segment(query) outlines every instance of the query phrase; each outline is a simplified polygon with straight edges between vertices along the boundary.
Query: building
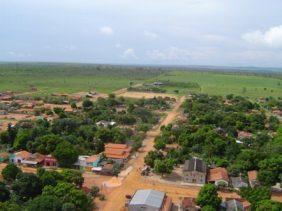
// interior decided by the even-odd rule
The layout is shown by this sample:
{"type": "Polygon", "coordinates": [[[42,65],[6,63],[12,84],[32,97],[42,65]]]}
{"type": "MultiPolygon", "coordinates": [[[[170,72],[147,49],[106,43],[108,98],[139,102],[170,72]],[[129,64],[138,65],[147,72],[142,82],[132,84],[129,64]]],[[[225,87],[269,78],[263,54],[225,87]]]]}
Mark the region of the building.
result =
{"type": "Polygon", "coordinates": [[[123,163],[125,161],[129,158],[130,154],[132,148],[129,146],[125,144],[118,144],[108,143],[110,144],[106,144],[105,147],[104,155],[108,158],[116,161],[119,162],[123,163]]]}
{"type": "Polygon", "coordinates": [[[10,162],[17,164],[21,164],[24,160],[27,160],[30,156],[32,154],[27,151],[23,150],[18,152],[17,152],[13,154],[11,154],[9,158],[10,162]]]}
{"type": "Polygon", "coordinates": [[[9,160],[9,155],[10,157],[9,153],[5,152],[1,152],[0,155],[0,161],[1,163],[9,160]]]}
{"type": "Polygon", "coordinates": [[[113,121],[108,121],[102,120],[96,123],[96,125],[100,127],[106,127],[113,126],[117,123],[113,121]]]}
{"type": "Polygon", "coordinates": [[[216,168],[210,169],[209,168],[208,175],[207,179],[209,183],[212,183],[218,186],[220,184],[225,184],[227,187],[229,184],[229,180],[228,173],[226,169],[221,167],[216,168]]]}
{"type": "Polygon", "coordinates": [[[57,167],[58,166],[58,162],[56,158],[55,158],[51,155],[46,155],[43,164],[44,162],[44,166],[51,167],[57,167]]]}
{"type": "Polygon", "coordinates": [[[237,136],[239,140],[242,139],[248,139],[252,138],[253,134],[249,132],[245,131],[238,131],[238,136],[237,136]]]}
{"type": "Polygon", "coordinates": [[[78,157],[78,161],[73,165],[77,166],[80,170],[92,171],[92,168],[95,167],[99,167],[99,164],[101,160],[100,155],[97,155],[87,156],[82,155],[78,157]]]}
{"type": "Polygon", "coordinates": [[[93,156],[89,156],[86,160],[87,167],[88,166],[93,167],[99,167],[101,160],[101,159],[100,155],[91,155],[93,156]]]}
{"type": "Polygon", "coordinates": [[[248,173],[248,178],[250,186],[253,188],[258,185],[257,177],[258,173],[256,170],[252,170],[254,171],[248,171],[247,175],[248,173]]]}
{"type": "Polygon", "coordinates": [[[170,211],[172,207],[172,203],[171,198],[167,197],[165,193],[155,190],[137,190],[127,205],[128,207],[128,211],[139,211],[143,210],[150,211],[170,211]]]}
{"type": "Polygon", "coordinates": [[[204,161],[198,158],[194,157],[192,159],[186,160],[183,169],[183,181],[187,183],[204,184],[205,184],[206,181],[207,167],[204,161]]]}
{"type": "Polygon", "coordinates": [[[196,205],[196,201],[195,198],[189,197],[184,197],[181,203],[181,207],[180,210],[183,211],[199,211],[200,209],[200,207],[196,205]]]}
{"type": "Polygon", "coordinates": [[[229,211],[244,211],[245,209],[243,203],[241,201],[234,199],[231,199],[227,200],[223,202],[222,202],[221,206],[224,210],[229,211]]]}
{"type": "Polygon", "coordinates": [[[231,183],[233,188],[237,189],[237,190],[243,187],[248,187],[248,183],[243,177],[239,176],[240,177],[230,177],[231,183]]]}
{"type": "Polygon", "coordinates": [[[30,156],[26,159],[22,161],[22,164],[25,164],[31,166],[35,166],[42,165],[44,163],[45,155],[43,155],[39,153],[33,153],[35,154],[30,154],[30,156]]]}

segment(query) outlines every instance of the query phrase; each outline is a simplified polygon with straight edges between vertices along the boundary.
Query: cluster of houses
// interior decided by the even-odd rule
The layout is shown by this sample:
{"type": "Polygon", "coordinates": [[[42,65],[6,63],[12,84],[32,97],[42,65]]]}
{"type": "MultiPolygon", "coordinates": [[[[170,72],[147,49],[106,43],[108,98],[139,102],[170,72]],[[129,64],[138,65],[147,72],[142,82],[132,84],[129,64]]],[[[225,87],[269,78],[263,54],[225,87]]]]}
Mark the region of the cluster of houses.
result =
{"type": "Polygon", "coordinates": [[[31,153],[27,151],[24,150],[13,153],[9,153],[5,152],[0,153],[0,162],[7,162],[14,163],[20,165],[25,165],[33,167],[41,166],[52,167],[56,167],[58,166],[58,162],[56,158],[55,158],[51,155],[45,155],[38,153],[31,153]]]}
{"type": "Polygon", "coordinates": [[[191,159],[185,161],[183,168],[183,182],[186,183],[194,184],[198,185],[202,185],[206,183],[211,183],[217,185],[217,186],[232,187],[235,189],[238,189],[242,187],[249,187],[247,186],[253,187],[257,185],[257,171],[249,171],[248,174],[248,181],[243,177],[241,175],[237,177],[229,177],[227,169],[222,167],[210,168],[208,168],[205,162],[201,159],[196,157],[192,157],[191,159]]]}
{"type": "Polygon", "coordinates": [[[130,156],[131,150],[132,150],[131,146],[129,146],[125,144],[118,144],[110,143],[105,145],[105,149],[104,152],[98,155],[86,156],[79,156],[78,160],[75,164],[76,167],[81,170],[84,171],[94,172],[99,174],[108,175],[112,175],[113,173],[114,165],[123,166],[130,156]],[[108,158],[106,159],[103,158],[108,158]]]}
{"type": "MultiPolygon", "coordinates": [[[[183,197],[179,206],[174,205],[171,198],[167,196],[165,192],[149,189],[141,189],[136,191],[133,195],[126,195],[126,199],[125,206],[128,211],[138,211],[142,210],[153,211],[169,211],[173,210],[188,211],[198,211],[202,209],[196,203],[196,199],[192,197],[183,197]]],[[[245,200],[239,199],[230,199],[228,198],[221,202],[220,210],[231,211],[239,211],[250,210],[250,203],[245,200]]]]}
{"type": "MultiPolygon", "coordinates": [[[[113,173],[114,166],[117,165],[120,167],[124,165],[124,164],[128,159],[130,155],[131,151],[131,146],[124,144],[118,144],[110,143],[105,145],[105,150],[102,154],[88,156],[84,155],[79,156],[77,162],[73,165],[78,169],[84,171],[93,172],[106,175],[112,175],[113,173]]],[[[32,167],[44,166],[45,167],[58,167],[58,162],[56,158],[51,155],[45,155],[38,153],[31,153],[27,151],[24,150],[13,153],[9,153],[5,152],[0,153],[0,162],[9,162],[14,163],[18,165],[24,165],[32,167]]]]}

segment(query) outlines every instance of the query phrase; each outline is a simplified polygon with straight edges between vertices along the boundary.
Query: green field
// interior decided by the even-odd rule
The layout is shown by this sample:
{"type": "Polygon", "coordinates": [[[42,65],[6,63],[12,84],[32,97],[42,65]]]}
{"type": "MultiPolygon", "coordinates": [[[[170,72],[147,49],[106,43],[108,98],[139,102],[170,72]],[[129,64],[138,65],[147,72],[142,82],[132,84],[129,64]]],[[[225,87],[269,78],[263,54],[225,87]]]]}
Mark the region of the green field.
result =
{"type": "Polygon", "coordinates": [[[160,74],[159,70],[149,70],[137,68],[131,69],[116,67],[87,65],[65,64],[9,64],[2,64],[0,67],[0,91],[4,91],[9,90],[19,92],[30,92],[31,86],[37,87],[37,94],[48,94],[56,92],[63,93],[70,93],[93,90],[104,93],[110,93],[115,90],[130,86],[130,82],[137,83],[142,83],[143,81],[160,74]]]}
{"type": "Polygon", "coordinates": [[[276,97],[282,97],[282,80],[278,78],[254,75],[248,75],[232,73],[208,72],[187,72],[174,71],[172,72],[163,74],[155,78],[155,80],[163,81],[167,80],[175,82],[194,82],[199,84],[201,88],[188,89],[180,87],[164,87],[167,91],[172,93],[176,90],[179,90],[179,94],[184,94],[188,92],[198,92],[219,95],[226,95],[231,93],[239,95],[246,96],[252,98],[273,96],[276,97]]]}
{"type": "Polygon", "coordinates": [[[189,71],[172,71],[159,68],[119,66],[113,66],[77,64],[31,64],[28,63],[24,64],[0,64],[0,92],[10,90],[18,92],[30,92],[31,86],[37,87],[36,95],[48,94],[56,92],[65,93],[69,93],[93,90],[104,93],[109,93],[119,89],[128,87],[131,82],[134,84],[157,81],[163,81],[193,83],[197,83],[200,87],[192,88],[187,88],[180,86],[166,86],[162,87],[169,93],[174,93],[177,89],[180,95],[186,94],[192,92],[213,94],[220,95],[226,95],[231,93],[246,96],[252,98],[273,96],[276,97],[282,97],[282,79],[281,75],[267,74],[269,75],[219,72],[189,71]]]}

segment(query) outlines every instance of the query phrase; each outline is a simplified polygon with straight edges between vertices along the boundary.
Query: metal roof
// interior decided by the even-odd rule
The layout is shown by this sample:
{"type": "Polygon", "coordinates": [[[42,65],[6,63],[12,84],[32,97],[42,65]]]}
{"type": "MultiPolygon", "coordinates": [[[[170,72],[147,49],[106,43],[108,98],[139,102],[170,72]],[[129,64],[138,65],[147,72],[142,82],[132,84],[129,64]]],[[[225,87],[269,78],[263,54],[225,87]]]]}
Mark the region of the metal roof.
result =
{"type": "Polygon", "coordinates": [[[158,191],[154,190],[139,190],[135,192],[135,193],[129,204],[132,205],[146,205],[151,206],[157,208],[161,208],[165,195],[165,193],[163,192],[158,191]]]}
{"type": "Polygon", "coordinates": [[[190,159],[185,161],[185,163],[183,169],[185,171],[196,171],[204,173],[206,173],[207,169],[207,167],[204,161],[196,157],[194,157],[190,159]]]}

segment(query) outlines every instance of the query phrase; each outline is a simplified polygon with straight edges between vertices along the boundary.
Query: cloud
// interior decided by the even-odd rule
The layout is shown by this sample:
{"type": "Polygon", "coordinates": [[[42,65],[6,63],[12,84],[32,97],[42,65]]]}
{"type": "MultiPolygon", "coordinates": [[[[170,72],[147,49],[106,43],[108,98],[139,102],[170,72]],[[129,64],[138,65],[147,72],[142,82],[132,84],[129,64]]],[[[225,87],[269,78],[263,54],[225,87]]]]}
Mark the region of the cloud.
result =
{"type": "Polygon", "coordinates": [[[109,26],[104,26],[100,28],[100,32],[101,34],[109,36],[109,35],[113,35],[114,34],[114,30],[109,26]]]}
{"type": "Polygon", "coordinates": [[[117,48],[121,48],[123,46],[119,43],[116,43],[115,46],[117,48]]]}
{"type": "Polygon", "coordinates": [[[155,50],[149,51],[147,52],[147,56],[151,59],[157,61],[161,61],[178,62],[182,62],[180,63],[204,59],[205,58],[207,58],[212,55],[215,51],[213,48],[195,49],[185,49],[172,46],[167,49],[163,50],[155,50]]]}
{"type": "Polygon", "coordinates": [[[255,45],[260,45],[269,47],[274,48],[282,48],[282,25],[278,26],[275,26],[264,32],[257,30],[259,31],[254,31],[243,35],[242,38],[243,39],[248,42],[255,45]]]}
{"type": "Polygon", "coordinates": [[[128,49],[127,49],[123,52],[122,57],[128,59],[138,59],[138,57],[137,57],[134,49],[130,48],[128,49]]]}
{"type": "Polygon", "coordinates": [[[144,31],[144,36],[149,39],[153,40],[158,38],[158,35],[156,33],[148,31],[144,31]]]}

